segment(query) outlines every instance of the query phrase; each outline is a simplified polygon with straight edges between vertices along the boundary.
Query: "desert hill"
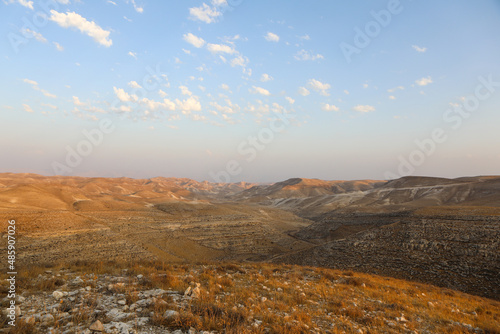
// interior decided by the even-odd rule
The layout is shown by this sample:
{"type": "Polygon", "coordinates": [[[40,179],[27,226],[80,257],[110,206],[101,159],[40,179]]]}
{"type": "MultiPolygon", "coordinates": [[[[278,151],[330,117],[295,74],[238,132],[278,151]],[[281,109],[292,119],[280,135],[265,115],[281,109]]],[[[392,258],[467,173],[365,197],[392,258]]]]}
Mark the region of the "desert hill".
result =
{"type": "MultiPolygon", "coordinates": [[[[406,177],[389,181],[364,180],[354,181],[331,181],[297,178],[271,184],[256,184],[246,183],[222,184],[183,179],[158,177],[147,179],[113,178],[49,177],[39,175],[0,173],[0,225],[5,232],[8,219],[16,219],[20,265],[80,260],[98,261],[104,259],[127,260],[145,260],[153,258],[169,262],[226,261],[269,261],[293,264],[314,264],[324,267],[350,269],[435,284],[500,300],[500,258],[500,176],[465,177],[454,179],[423,177],[406,177]]],[[[4,231],[0,249],[7,248],[4,231]]]]}
{"type": "Polygon", "coordinates": [[[271,185],[255,186],[236,195],[239,200],[251,202],[281,208],[295,212],[303,217],[314,218],[329,212],[354,212],[385,213],[412,210],[429,207],[447,205],[492,207],[496,208],[500,207],[500,176],[481,176],[474,177],[451,179],[424,177],[403,177],[397,180],[383,181],[364,180],[360,181],[327,181],[303,179],[292,179],[271,185]]]}

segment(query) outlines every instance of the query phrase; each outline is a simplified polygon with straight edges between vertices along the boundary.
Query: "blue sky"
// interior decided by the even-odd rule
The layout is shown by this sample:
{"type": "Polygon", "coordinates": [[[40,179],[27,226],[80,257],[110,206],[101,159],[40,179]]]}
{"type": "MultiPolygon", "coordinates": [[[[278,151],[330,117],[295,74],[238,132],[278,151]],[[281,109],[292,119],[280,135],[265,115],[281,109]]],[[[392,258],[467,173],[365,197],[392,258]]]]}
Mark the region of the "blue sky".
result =
{"type": "Polygon", "coordinates": [[[56,1],[2,0],[0,7],[0,90],[1,172],[33,172],[47,175],[122,176],[141,178],[159,176],[188,177],[197,180],[271,182],[296,177],[331,179],[387,179],[411,174],[450,177],[499,173],[500,75],[500,2],[496,1],[331,1],[260,1],[238,0],[175,1],[134,0],[94,1],[60,0],[56,1]],[[94,143],[84,132],[94,134],[94,143]]]}

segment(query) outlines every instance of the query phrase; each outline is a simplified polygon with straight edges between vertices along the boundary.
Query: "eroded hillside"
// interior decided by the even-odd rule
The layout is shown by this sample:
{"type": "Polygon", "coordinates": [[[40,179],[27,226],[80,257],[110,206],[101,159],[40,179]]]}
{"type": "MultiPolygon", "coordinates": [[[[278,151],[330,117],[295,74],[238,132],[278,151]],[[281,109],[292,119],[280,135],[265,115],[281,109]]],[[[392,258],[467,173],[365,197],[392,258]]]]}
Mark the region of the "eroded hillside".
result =
{"type": "MultiPolygon", "coordinates": [[[[0,222],[4,237],[8,219],[16,219],[19,265],[79,260],[100,261],[104,259],[127,260],[144,260],[154,258],[169,262],[230,261],[270,261],[316,265],[334,268],[352,269],[435,284],[492,298],[499,299],[500,273],[500,177],[474,177],[454,179],[407,177],[391,181],[327,181],[296,178],[268,185],[244,184],[217,184],[186,179],[156,178],[141,180],[122,178],[45,177],[31,174],[0,174],[0,222]]],[[[2,248],[7,246],[3,237],[2,248]]]]}

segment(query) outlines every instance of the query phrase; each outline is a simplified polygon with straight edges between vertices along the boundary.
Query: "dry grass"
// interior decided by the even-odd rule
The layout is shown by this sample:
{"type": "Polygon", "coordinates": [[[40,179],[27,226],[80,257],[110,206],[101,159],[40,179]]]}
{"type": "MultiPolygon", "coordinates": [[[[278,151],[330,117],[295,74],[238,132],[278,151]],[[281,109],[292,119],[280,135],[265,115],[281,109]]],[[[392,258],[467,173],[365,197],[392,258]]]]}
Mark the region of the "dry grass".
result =
{"type": "MultiPolygon", "coordinates": [[[[199,298],[188,299],[184,304],[175,303],[168,297],[158,300],[149,308],[142,311],[146,315],[153,311],[152,324],[173,329],[184,329],[211,330],[226,333],[354,333],[360,330],[366,333],[395,333],[417,331],[425,331],[435,333],[471,333],[478,327],[482,333],[500,333],[500,302],[469,295],[459,292],[401,280],[347,271],[285,265],[263,264],[209,264],[185,265],[156,262],[146,263],[115,263],[101,264],[74,263],[69,265],[56,266],[50,269],[54,274],[63,268],[72,273],[86,278],[85,284],[92,284],[92,275],[121,273],[128,277],[128,281],[115,292],[125,293],[128,305],[137,301],[137,291],[155,288],[183,292],[189,286],[199,282],[201,290],[199,298]],[[179,312],[178,318],[164,318],[165,310],[175,310],[179,312]]],[[[47,268],[33,268],[22,274],[22,289],[27,293],[56,290],[64,279],[58,277],[42,279],[47,268]]],[[[88,310],[95,306],[95,300],[90,299],[72,319],[73,323],[88,323],[94,320],[88,310]]],[[[28,325],[23,324],[10,333],[29,333],[35,330],[28,325]]],[[[61,306],[61,311],[69,311],[75,305],[65,302],[61,306]]]]}

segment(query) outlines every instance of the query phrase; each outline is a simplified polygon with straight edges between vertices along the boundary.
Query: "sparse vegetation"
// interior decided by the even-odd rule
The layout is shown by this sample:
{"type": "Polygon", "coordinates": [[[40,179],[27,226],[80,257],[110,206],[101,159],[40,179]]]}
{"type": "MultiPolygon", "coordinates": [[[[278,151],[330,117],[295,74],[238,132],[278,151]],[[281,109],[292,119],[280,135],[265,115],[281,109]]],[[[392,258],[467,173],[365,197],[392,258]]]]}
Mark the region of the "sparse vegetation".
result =
{"type": "MultiPolygon", "coordinates": [[[[160,288],[175,294],[156,297],[154,303],[141,309],[135,309],[129,321],[152,314],[148,323],[159,328],[180,329],[184,331],[191,329],[230,333],[398,333],[406,332],[451,333],[500,333],[500,302],[436,287],[389,278],[353,272],[287,265],[237,263],[185,265],[156,262],[148,263],[114,262],[110,263],[57,265],[52,268],[33,268],[20,277],[21,292],[24,297],[35,296],[50,296],[53,290],[70,291],[69,284],[77,276],[81,277],[89,292],[82,303],[77,304],[62,298],[53,326],[53,333],[63,332],[64,324],[57,316],[70,313],[73,326],[86,328],[97,319],[109,324],[105,314],[98,316],[89,311],[97,309],[103,295],[125,297],[127,310],[139,301],[141,291],[160,288]],[[191,297],[184,296],[184,290],[199,286],[199,294],[191,297]],[[118,277],[121,283],[109,285],[104,284],[106,278],[118,277]],[[174,312],[176,316],[168,316],[167,310],[174,312]]],[[[28,324],[22,316],[16,329],[11,329],[10,333],[43,333],[50,325],[28,324]]]]}

